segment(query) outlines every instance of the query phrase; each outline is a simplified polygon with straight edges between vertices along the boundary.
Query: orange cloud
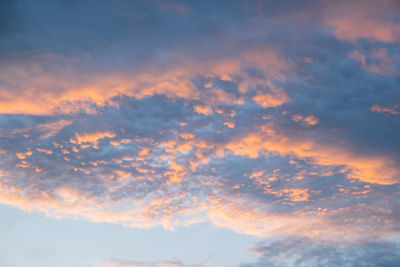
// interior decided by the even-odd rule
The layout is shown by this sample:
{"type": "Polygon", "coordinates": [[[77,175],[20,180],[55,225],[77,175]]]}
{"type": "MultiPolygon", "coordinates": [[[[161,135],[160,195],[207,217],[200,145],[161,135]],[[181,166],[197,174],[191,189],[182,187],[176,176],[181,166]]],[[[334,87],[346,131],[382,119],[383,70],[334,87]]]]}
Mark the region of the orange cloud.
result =
{"type": "Polygon", "coordinates": [[[375,156],[364,155],[355,153],[349,150],[344,146],[337,145],[333,146],[315,143],[313,140],[306,139],[302,140],[295,140],[287,136],[280,134],[271,124],[267,127],[262,127],[259,132],[251,133],[239,140],[233,140],[225,145],[225,148],[231,151],[235,154],[252,158],[256,158],[261,153],[276,152],[283,155],[293,154],[300,158],[307,159],[311,159],[314,164],[341,166],[345,166],[347,171],[349,171],[349,177],[358,179],[366,182],[382,184],[390,184],[397,183],[400,170],[394,166],[390,158],[375,156]]]}
{"type": "MultiPolygon", "coordinates": [[[[255,200],[247,201],[242,198],[227,198],[209,197],[204,205],[208,210],[208,217],[211,222],[220,227],[229,228],[238,233],[250,234],[262,237],[273,237],[289,235],[303,237],[318,240],[324,240],[346,242],[351,242],[364,239],[366,228],[369,232],[368,238],[380,238],[389,237],[396,234],[395,227],[396,223],[391,216],[390,210],[382,209],[361,204],[350,207],[335,209],[316,208],[310,211],[300,210],[290,213],[278,213],[264,209],[260,209],[263,205],[255,200]],[[372,222],[370,216],[372,214],[385,219],[385,229],[382,229],[382,224],[372,222]]],[[[294,201],[302,201],[306,199],[306,193],[302,191],[289,191],[294,201]]]]}
{"type": "Polygon", "coordinates": [[[370,110],[374,112],[383,113],[388,113],[393,115],[397,115],[400,114],[400,111],[397,111],[397,106],[389,108],[378,106],[380,105],[374,105],[370,107],[370,110]]]}
{"type": "Polygon", "coordinates": [[[272,107],[276,107],[281,105],[289,100],[289,98],[285,92],[281,89],[275,89],[270,93],[260,93],[253,97],[253,100],[257,103],[264,108],[272,107]]]}
{"type": "Polygon", "coordinates": [[[234,122],[236,121],[231,120],[229,121],[224,122],[224,126],[225,125],[229,128],[234,128],[236,123],[234,122]]]}
{"type": "Polygon", "coordinates": [[[299,115],[295,115],[292,117],[293,121],[300,122],[301,122],[305,125],[312,126],[318,124],[318,120],[315,116],[311,115],[307,116],[299,115]]]}
{"type": "Polygon", "coordinates": [[[53,153],[52,150],[41,148],[40,148],[35,149],[39,152],[47,154],[52,154],[53,153]]]}
{"type": "Polygon", "coordinates": [[[195,104],[194,109],[198,114],[207,115],[211,115],[213,112],[211,108],[207,106],[196,105],[195,104]]]}
{"type": "Polygon", "coordinates": [[[77,73],[76,64],[81,61],[75,58],[67,59],[57,55],[43,55],[35,61],[21,65],[11,64],[0,71],[0,79],[4,82],[0,90],[0,113],[7,114],[13,113],[38,115],[60,113],[72,113],[82,110],[90,113],[95,111],[93,104],[100,106],[107,104],[112,104],[111,98],[120,95],[125,95],[138,98],[160,94],[164,95],[172,99],[181,98],[188,100],[199,100],[209,106],[220,102],[236,104],[242,101],[232,94],[217,88],[209,88],[208,93],[201,93],[192,82],[193,78],[200,76],[212,78],[218,77],[223,80],[230,80],[239,84],[240,88],[244,92],[261,84],[265,84],[267,80],[255,80],[242,70],[247,66],[257,67],[271,79],[284,79],[283,73],[292,67],[291,63],[269,47],[253,48],[239,50],[234,58],[205,58],[201,61],[193,59],[188,56],[176,55],[178,63],[166,69],[159,68],[159,62],[154,62],[145,66],[140,70],[134,70],[130,73],[118,72],[101,73],[100,71],[77,73]],[[232,76],[242,77],[238,80],[232,80],[232,76]],[[52,66],[49,71],[48,65],[52,66]]]}
{"type": "Polygon", "coordinates": [[[337,38],[350,41],[355,41],[361,38],[366,38],[378,40],[386,42],[394,42],[398,40],[400,31],[400,25],[392,22],[386,21],[382,21],[372,18],[347,16],[349,17],[336,17],[327,19],[326,22],[329,25],[335,28],[335,34],[337,38]]]}
{"type": "Polygon", "coordinates": [[[98,148],[99,141],[102,139],[107,138],[114,138],[115,136],[115,134],[111,132],[95,132],[93,133],[75,134],[75,138],[73,138],[69,141],[72,142],[70,143],[83,145],[87,143],[88,143],[92,144],[94,148],[98,148]]]}
{"type": "Polygon", "coordinates": [[[387,42],[398,42],[400,35],[400,24],[396,23],[395,21],[386,19],[382,14],[392,12],[391,8],[396,9],[396,1],[385,1],[385,4],[375,1],[349,1],[341,5],[331,4],[333,5],[328,5],[324,12],[325,15],[324,22],[328,25],[334,28],[335,34],[338,39],[354,42],[361,38],[365,38],[387,42]],[[386,13],[382,11],[386,9],[386,13]]]}
{"type": "Polygon", "coordinates": [[[16,156],[20,159],[24,159],[28,156],[31,156],[33,152],[31,151],[25,151],[27,152],[16,153],[16,156]]]}

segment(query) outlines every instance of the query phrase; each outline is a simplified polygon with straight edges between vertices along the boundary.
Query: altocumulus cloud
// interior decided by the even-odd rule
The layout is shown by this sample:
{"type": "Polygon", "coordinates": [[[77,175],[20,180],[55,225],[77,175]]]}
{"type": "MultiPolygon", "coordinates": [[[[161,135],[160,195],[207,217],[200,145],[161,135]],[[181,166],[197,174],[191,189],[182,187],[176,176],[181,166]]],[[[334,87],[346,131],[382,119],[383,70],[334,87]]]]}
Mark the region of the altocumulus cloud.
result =
{"type": "MultiPolygon", "coordinates": [[[[250,250],[261,255],[255,266],[318,266],[327,265],[350,266],[394,266],[399,263],[400,101],[400,24],[396,15],[400,10],[399,2],[352,1],[340,2],[302,1],[298,3],[257,1],[181,2],[138,1],[137,3],[102,1],[95,5],[73,1],[64,5],[49,1],[43,10],[32,1],[4,1],[2,11],[16,16],[3,16],[0,31],[0,202],[26,210],[37,210],[54,217],[83,219],[95,222],[109,222],[131,227],[147,228],[159,225],[169,229],[205,221],[241,233],[255,235],[267,239],[250,250]],[[73,13],[78,5],[81,13],[73,13]],[[102,26],[104,31],[93,31],[102,26]]],[[[187,266],[180,262],[141,263],[109,259],[102,262],[104,266],[187,266]]]]}

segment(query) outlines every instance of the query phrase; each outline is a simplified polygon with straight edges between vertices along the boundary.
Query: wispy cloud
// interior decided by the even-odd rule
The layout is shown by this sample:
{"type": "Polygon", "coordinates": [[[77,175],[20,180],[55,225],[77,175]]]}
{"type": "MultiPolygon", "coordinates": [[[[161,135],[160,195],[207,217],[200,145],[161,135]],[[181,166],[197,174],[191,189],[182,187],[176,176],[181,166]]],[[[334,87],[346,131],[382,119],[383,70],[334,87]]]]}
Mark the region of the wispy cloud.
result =
{"type": "Polygon", "coordinates": [[[98,267],[200,267],[205,265],[199,264],[185,264],[181,261],[179,260],[167,261],[141,261],[125,260],[117,259],[109,258],[111,259],[96,260],[93,264],[93,266],[98,267]]]}

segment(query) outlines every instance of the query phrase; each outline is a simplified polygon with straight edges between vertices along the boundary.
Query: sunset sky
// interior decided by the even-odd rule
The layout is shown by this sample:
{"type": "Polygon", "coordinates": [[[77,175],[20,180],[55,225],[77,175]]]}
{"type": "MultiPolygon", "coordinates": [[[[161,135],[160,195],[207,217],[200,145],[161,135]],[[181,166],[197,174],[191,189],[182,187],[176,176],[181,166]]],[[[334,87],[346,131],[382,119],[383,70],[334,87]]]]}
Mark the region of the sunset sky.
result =
{"type": "Polygon", "coordinates": [[[253,0],[64,0],[0,0],[0,267],[168,267],[355,266],[400,266],[400,1],[396,0],[321,0],[281,1],[253,0]]]}

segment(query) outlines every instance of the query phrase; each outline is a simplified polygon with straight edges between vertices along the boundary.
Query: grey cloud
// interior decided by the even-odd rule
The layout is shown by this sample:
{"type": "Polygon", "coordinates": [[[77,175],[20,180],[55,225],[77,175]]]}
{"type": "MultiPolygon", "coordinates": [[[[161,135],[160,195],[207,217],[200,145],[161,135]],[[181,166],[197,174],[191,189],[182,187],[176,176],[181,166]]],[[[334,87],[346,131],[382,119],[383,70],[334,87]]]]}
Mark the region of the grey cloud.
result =
{"type": "Polygon", "coordinates": [[[309,240],[295,239],[282,239],[284,240],[273,241],[259,244],[251,249],[254,252],[262,255],[258,263],[250,264],[243,264],[242,267],[271,266],[283,266],[287,267],[294,266],[308,266],[312,267],[321,266],[343,266],[348,267],[357,266],[368,267],[379,266],[392,267],[400,265],[400,249],[397,243],[383,242],[370,242],[358,244],[343,244],[315,243],[309,240]]]}

